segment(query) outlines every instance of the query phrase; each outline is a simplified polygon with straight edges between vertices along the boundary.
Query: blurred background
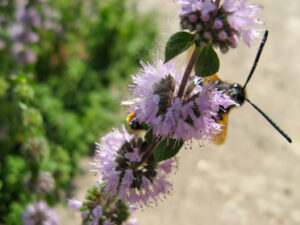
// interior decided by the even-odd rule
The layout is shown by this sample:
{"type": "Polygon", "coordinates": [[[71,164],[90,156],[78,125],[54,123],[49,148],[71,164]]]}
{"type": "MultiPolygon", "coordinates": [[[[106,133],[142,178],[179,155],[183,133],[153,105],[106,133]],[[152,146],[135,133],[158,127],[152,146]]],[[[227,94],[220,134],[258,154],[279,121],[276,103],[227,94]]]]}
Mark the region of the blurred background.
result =
{"type": "MultiPolygon", "coordinates": [[[[94,148],[94,142],[113,126],[120,126],[127,114],[118,104],[128,95],[126,84],[130,80],[130,75],[138,70],[140,59],[147,61],[153,56],[162,52],[167,39],[179,29],[178,13],[180,8],[170,0],[138,0],[54,0],[50,1],[34,0],[0,0],[0,164],[0,224],[21,225],[20,217],[26,205],[41,198],[56,208],[62,224],[80,224],[80,218],[65,208],[66,198],[74,197],[83,200],[88,189],[95,184],[90,157],[94,148]],[[40,181],[42,176],[46,181],[37,189],[35,184],[40,181]]],[[[173,178],[174,186],[173,193],[156,207],[144,209],[137,213],[139,224],[188,225],[203,224],[207,225],[300,224],[300,134],[299,111],[300,105],[299,74],[300,6],[299,0],[280,1],[261,0],[264,10],[260,15],[270,33],[256,72],[248,86],[248,97],[268,114],[293,140],[293,144],[289,144],[248,104],[230,113],[227,140],[222,146],[206,145],[202,148],[195,142],[192,150],[184,149],[179,153],[179,170],[173,178]]],[[[225,55],[219,54],[221,61],[220,77],[225,80],[243,84],[252,65],[260,40],[257,40],[250,49],[242,43],[234,50],[225,55]]],[[[186,57],[182,56],[176,61],[179,68],[185,67],[186,57]]]]}
{"type": "MultiPolygon", "coordinates": [[[[15,225],[21,224],[21,215],[26,205],[40,199],[45,199],[52,206],[59,202],[65,203],[73,194],[74,187],[72,180],[79,171],[78,164],[82,157],[91,155],[94,149],[94,143],[112,127],[121,125],[125,120],[126,112],[121,111],[120,102],[124,97],[131,74],[137,71],[140,59],[149,60],[149,52],[153,47],[157,36],[158,28],[154,13],[139,14],[135,3],[122,0],[54,0],[50,1],[36,0],[0,0],[0,150],[0,224],[15,225]]],[[[73,216],[68,221],[60,222],[67,225],[73,216]]]]}

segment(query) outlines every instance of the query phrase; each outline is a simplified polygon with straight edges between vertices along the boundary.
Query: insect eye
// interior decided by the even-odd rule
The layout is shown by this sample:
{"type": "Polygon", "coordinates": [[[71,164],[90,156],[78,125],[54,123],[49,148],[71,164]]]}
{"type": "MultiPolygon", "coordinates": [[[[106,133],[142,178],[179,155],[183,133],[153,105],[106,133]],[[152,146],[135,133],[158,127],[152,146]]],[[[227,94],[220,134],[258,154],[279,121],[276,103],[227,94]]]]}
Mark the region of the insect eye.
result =
{"type": "Polygon", "coordinates": [[[235,83],[231,86],[234,88],[238,88],[240,85],[237,83],[235,83]]]}
{"type": "Polygon", "coordinates": [[[217,80],[213,83],[216,85],[220,85],[221,83],[221,81],[219,80],[217,80]]]}

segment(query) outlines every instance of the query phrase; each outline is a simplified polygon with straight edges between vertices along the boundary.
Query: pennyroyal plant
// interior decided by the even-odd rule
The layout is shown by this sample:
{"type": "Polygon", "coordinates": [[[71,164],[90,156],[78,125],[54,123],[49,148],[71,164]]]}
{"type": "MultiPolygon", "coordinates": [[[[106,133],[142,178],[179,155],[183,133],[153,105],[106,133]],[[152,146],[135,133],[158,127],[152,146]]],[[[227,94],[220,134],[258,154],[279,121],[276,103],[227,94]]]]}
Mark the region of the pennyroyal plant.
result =
{"type": "Polygon", "coordinates": [[[162,162],[156,162],[153,154],[152,154],[146,158],[146,156],[149,146],[142,138],[129,134],[124,127],[121,130],[115,129],[102,138],[99,143],[94,157],[94,164],[97,169],[96,171],[99,175],[98,183],[100,184],[105,183],[104,191],[113,196],[116,196],[118,200],[127,200],[132,205],[146,206],[155,204],[170,192],[172,185],[168,179],[168,174],[177,167],[177,159],[173,158],[162,162]]]}
{"type": "Polygon", "coordinates": [[[91,208],[84,207],[81,203],[72,201],[73,208],[81,209],[85,221],[87,217],[95,224],[106,224],[107,216],[103,216],[106,209],[103,205],[103,202],[115,203],[127,201],[130,205],[140,207],[152,205],[169,194],[172,186],[169,176],[173,170],[177,168],[177,155],[184,143],[190,143],[194,138],[202,145],[204,141],[212,142],[212,137],[221,133],[223,124],[218,123],[221,110],[225,111],[235,103],[228,94],[221,90],[213,83],[206,82],[203,78],[214,74],[218,71],[220,63],[215,47],[225,54],[231,48],[235,48],[240,37],[249,47],[251,41],[260,34],[260,30],[256,28],[256,24],[263,24],[254,16],[261,10],[261,6],[247,4],[247,0],[224,0],[221,4],[221,0],[178,0],[181,10],[179,15],[181,27],[184,31],[178,32],[171,36],[166,45],[164,61],[156,59],[153,64],[142,62],[140,71],[132,76],[132,84],[129,85],[132,96],[121,104],[128,107],[131,112],[129,122],[133,117],[140,129],[144,129],[147,133],[141,136],[129,133],[124,127],[120,130],[115,129],[100,139],[93,159],[94,171],[97,175],[98,189],[105,196],[100,202],[101,206],[95,205],[91,208]],[[184,71],[180,73],[175,68],[174,58],[191,47],[194,49],[190,59],[184,71]]]}
{"type": "Polygon", "coordinates": [[[88,195],[86,201],[82,202],[75,199],[68,200],[68,206],[73,210],[81,214],[83,221],[83,225],[99,225],[97,224],[106,225],[119,225],[123,224],[128,225],[138,225],[136,218],[129,218],[130,214],[131,213],[135,212],[135,208],[128,205],[126,201],[122,200],[118,200],[111,198],[110,194],[106,193],[103,188],[97,188],[95,187],[88,190],[88,195]]]}
{"type": "Polygon", "coordinates": [[[58,225],[59,223],[58,218],[56,213],[53,209],[48,207],[47,203],[46,203],[42,201],[38,201],[38,202],[31,204],[28,205],[25,210],[22,216],[23,224],[26,225],[37,225],[41,224],[54,225],[58,225]]]}

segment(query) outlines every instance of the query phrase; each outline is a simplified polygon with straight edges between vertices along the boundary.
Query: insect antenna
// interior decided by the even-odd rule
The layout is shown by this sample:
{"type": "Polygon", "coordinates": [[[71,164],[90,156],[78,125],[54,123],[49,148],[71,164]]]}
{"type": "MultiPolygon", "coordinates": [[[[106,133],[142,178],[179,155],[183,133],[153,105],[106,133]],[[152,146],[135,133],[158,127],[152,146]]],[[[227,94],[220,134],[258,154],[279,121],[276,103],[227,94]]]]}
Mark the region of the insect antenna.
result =
{"type": "Polygon", "coordinates": [[[268,36],[268,30],[265,31],[265,32],[262,40],[257,53],[252,67],[245,83],[243,86],[243,90],[244,88],[245,90],[246,86],[250,80],[255,70],[260,57],[264,46],[268,36]]]}
{"type": "Polygon", "coordinates": [[[290,137],[283,131],[279,127],[279,126],[274,123],[264,112],[248,99],[246,98],[245,100],[249,103],[264,117],[278,132],[290,143],[292,143],[292,141],[290,137]]]}

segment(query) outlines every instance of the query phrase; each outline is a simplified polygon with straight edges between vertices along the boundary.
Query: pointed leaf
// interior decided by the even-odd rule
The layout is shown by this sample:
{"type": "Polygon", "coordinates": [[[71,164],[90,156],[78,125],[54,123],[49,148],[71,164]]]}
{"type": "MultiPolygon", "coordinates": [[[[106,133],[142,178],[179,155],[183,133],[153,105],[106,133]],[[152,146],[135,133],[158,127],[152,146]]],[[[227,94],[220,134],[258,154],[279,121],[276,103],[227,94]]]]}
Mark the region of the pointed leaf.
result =
{"type": "Polygon", "coordinates": [[[212,75],[218,72],[219,68],[220,65],[218,56],[211,44],[209,44],[204,47],[203,48],[199,54],[199,55],[196,61],[195,68],[195,75],[197,76],[204,77],[212,75]]]}
{"type": "Polygon", "coordinates": [[[172,59],[186,50],[194,43],[194,35],[187,32],[178,32],[176,33],[170,37],[166,45],[165,52],[165,63],[172,59]]]}
{"type": "Polygon", "coordinates": [[[184,141],[180,141],[173,139],[164,139],[157,147],[155,150],[154,155],[156,163],[157,162],[163,161],[173,157],[177,154],[183,145],[184,143],[184,141]]]}
{"type": "Polygon", "coordinates": [[[153,130],[152,129],[148,129],[146,135],[145,133],[145,137],[143,138],[145,138],[145,142],[149,144],[155,140],[156,138],[153,134],[153,130]]]}

